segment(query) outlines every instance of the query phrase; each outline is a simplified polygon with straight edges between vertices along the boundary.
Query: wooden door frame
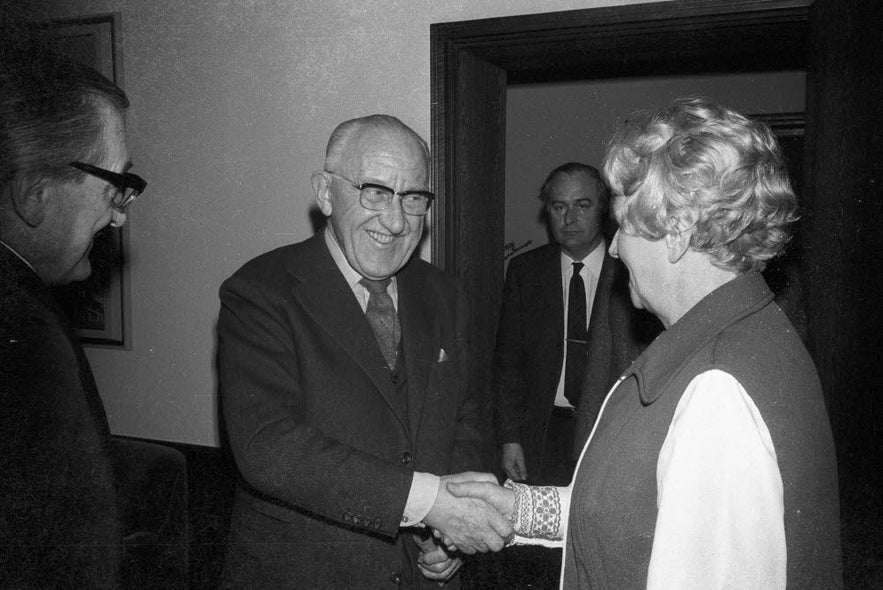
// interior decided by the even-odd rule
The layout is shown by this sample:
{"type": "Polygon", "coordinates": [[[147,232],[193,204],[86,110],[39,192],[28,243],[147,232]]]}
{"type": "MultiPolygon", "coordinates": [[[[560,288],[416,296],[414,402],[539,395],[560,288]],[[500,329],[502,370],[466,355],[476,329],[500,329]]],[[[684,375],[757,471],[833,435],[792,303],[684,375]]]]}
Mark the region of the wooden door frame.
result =
{"type": "MultiPolygon", "coordinates": [[[[466,128],[468,121],[461,116],[474,103],[495,103],[505,105],[505,93],[463,82],[461,65],[465,56],[502,70],[510,83],[580,80],[653,75],[680,75],[729,72],[766,71],[804,68],[810,0],[677,0],[673,1],[436,24],[431,25],[431,61],[432,169],[438,207],[432,222],[432,262],[456,275],[460,273],[462,231],[458,214],[463,204],[459,181],[464,173],[453,145],[466,134],[497,134],[505,141],[505,129],[466,128]]],[[[504,176],[496,178],[497,196],[503,197],[504,176]]],[[[491,154],[485,154],[485,161],[470,164],[493,168],[491,154]]]]}

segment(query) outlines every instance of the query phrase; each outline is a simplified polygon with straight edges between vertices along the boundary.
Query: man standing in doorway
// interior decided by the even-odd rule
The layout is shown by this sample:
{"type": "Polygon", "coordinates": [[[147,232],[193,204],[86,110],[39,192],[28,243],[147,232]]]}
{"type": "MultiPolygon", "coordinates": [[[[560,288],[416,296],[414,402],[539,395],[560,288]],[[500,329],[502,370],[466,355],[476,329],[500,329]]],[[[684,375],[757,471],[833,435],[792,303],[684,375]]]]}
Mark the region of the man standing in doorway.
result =
{"type": "MultiPolygon", "coordinates": [[[[588,436],[606,393],[624,369],[640,352],[636,313],[629,300],[627,271],[619,261],[609,257],[602,229],[609,209],[609,192],[595,167],[572,161],[551,170],[539,192],[553,242],[517,256],[509,263],[495,348],[493,384],[497,442],[500,446],[502,470],[514,481],[528,481],[534,485],[569,485],[579,452],[588,436]]],[[[526,573],[538,587],[555,586],[559,576],[560,552],[521,547],[495,560],[507,571],[515,558],[521,563],[520,574],[526,573]]]]}
{"type": "Polygon", "coordinates": [[[551,171],[539,192],[554,242],[519,255],[510,262],[506,279],[494,363],[494,386],[498,441],[501,445],[503,471],[515,481],[529,481],[536,485],[568,485],[572,476],[578,450],[582,447],[608,389],[640,350],[628,296],[628,276],[621,264],[607,255],[602,229],[609,206],[609,193],[596,168],[572,161],[551,171]]]}

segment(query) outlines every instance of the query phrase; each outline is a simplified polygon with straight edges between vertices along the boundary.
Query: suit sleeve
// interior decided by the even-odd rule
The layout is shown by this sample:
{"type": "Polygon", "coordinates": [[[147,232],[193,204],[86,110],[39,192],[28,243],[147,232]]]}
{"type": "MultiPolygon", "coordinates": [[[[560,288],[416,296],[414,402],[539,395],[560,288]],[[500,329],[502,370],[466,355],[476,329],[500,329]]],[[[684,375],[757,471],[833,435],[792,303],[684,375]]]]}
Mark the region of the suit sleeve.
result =
{"type": "Polygon", "coordinates": [[[521,350],[523,338],[522,330],[524,326],[520,284],[522,274],[518,259],[514,259],[510,264],[504,285],[503,296],[493,363],[493,398],[498,444],[517,442],[522,442],[522,428],[525,420],[526,408],[526,383],[522,372],[524,365],[521,350]]]}
{"type": "Polygon", "coordinates": [[[490,433],[486,395],[475,385],[470,376],[469,315],[468,301],[462,290],[457,290],[456,333],[461,375],[460,382],[467,385],[461,386],[458,398],[457,429],[452,460],[452,473],[467,471],[484,471],[488,469],[487,459],[489,455],[490,433]]]}
{"type": "MultiPolygon", "coordinates": [[[[286,300],[267,289],[234,276],[220,288],[221,308],[218,326],[218,365],[220,398],[229,440],[239,471],[251,487],[272,502],[293,506],[336,522],[392,536],[397,534],[413,477],[412,470],[364,452],[325,434],[306,421],[309,397],[302,389],[296,350],[296,338],[283,310],[286,300]]],[[[327,392],[310,392],[314,399],[327,392]]]]}

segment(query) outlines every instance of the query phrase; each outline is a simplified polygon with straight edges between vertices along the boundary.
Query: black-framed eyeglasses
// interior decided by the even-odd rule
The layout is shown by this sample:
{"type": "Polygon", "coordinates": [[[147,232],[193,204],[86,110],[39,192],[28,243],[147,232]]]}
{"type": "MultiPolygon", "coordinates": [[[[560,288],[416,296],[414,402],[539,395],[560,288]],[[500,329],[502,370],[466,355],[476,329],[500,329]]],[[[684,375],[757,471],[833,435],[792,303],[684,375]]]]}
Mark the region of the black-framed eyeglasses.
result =
{"type": "Polygon", "coordinates": [[[429,191],[416,190],[397,192],[386,186],[374,183],[365,183],[359,184],[345,177],[333,172],[325,170],[329,174],[348,183],[360,193],[360,203],[365,209],[377,211],[387,210],[391,206],[394,196],[399,195],[404,213],[413,216],[423,216],[428,212],[435,195],[429,191]]]}
{"type": "Polygon", "coordinates": [[[117,192],[111,200],[111,206],[119,212],[123,212],[146,188],[147,182],[139,176],[130,172],[118,173],[85,163],[79,162],[72,162],[69,165],[86,173],[106,181],[116,188],[117,192]]]}

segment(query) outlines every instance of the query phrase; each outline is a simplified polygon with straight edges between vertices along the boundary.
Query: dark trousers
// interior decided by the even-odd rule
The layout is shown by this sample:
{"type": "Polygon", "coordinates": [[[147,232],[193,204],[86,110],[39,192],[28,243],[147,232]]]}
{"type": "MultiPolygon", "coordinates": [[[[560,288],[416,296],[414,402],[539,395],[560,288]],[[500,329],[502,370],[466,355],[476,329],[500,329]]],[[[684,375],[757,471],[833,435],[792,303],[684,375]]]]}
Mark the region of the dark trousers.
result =
{"type": "Polygon", "coordinates": [[[552,411],[548,424],[541,468],[531,473],[527,483],[531,485],[564,487],[569,485],[573,477],[576,465],[576,460],[574,456],[574,442],[576,426],[576,416],[574,410],[555,406],[552,411]]]}
{"type": "Polygon", "coordinates": [[[182,453],[167,446],[117,437],[112,437],[112,455],[117,482],[121,516],[124,529],[124,577],[126,589],[162,588],[186,590],[189,585],[187,483],[186,461],[182,453]]]}

